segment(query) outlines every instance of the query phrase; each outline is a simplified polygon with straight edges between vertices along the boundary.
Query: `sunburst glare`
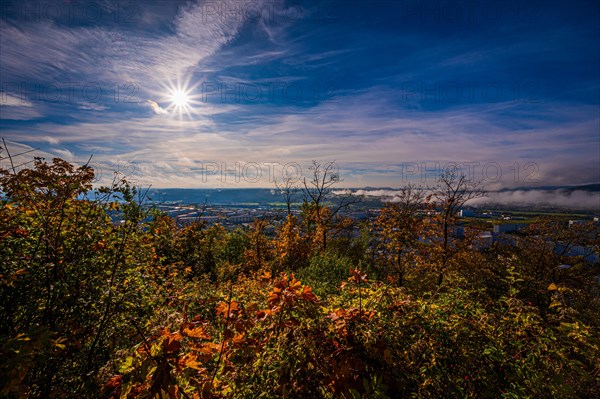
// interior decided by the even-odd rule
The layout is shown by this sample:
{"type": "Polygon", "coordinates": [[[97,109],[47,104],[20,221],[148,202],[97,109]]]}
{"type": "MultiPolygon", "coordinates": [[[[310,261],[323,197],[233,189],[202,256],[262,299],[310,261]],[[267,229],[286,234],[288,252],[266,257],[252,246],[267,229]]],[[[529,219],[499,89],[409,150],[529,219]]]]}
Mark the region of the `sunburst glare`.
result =
{"type": "Polygon", "coordinates": [[[164,103],[169,103],[165,110],[169,115],[178,117],[179,119],[183,119],[185,114],[188,119],[193,119],[200,104],[198,100],[199,95],[195,91],[197,85],[190,85],[189,80],[182,83],[178,78],[177,83],[169,82],[165,85],[163,85],[163,90],[160,96],[163,100],[164,103]]]}
{"type": "Polygon", "coordinates": [[[177,108],[183,108],[188,106],[189,104],[189,95],[184,90],[180,89],[175,89],[171,94],[171,101],[173,105],[177,108]]]}

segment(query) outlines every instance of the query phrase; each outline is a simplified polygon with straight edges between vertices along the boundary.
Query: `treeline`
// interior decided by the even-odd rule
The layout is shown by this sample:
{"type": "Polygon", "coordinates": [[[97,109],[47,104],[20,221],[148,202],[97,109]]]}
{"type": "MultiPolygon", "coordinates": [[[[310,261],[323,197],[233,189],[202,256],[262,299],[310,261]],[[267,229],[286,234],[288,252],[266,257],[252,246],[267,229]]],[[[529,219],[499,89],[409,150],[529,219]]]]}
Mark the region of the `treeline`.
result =
{"type": "MultiPolygon", "coordinates": [[[[271,237],[264,233],[270,221],[256,220],[249,229],[226,230],[220,225],[208,226],[200,222],[179,226],[167,215],[143,205],[145,193],[134,188],[117,172],[111,186],[93,190],[94,171],[88,165],[77,167],[57,158],[50,164],[38,158],[30,169],[0,171],[2,198],[0,218],[0,396],[11,398],[395,398],[413,397],[594,398],[600,391],[600,345],[599,266],[587,264],[581,258],[564,256],[573,245],[599,246],[598,228],[592,224],[569,227],[549,219],[532,224],[514,244],[478,250],[478,226],[465,227],[465,237],[459,240],[452,235],[460,206],[483,193],[480,188],[451,170],[443,176],[439,187],[426,192],[410,185],[404,188],[398,202],[385,205],[376,221],[358,225],[340,215],[356,198],[344,197],[331,202],[331,188],[340,180],[329,164],[313,163],[312,176],[298,189],[304,199],[300,218],[289,212],[271,237]],[[553,244],[558,242],[564,250],[559,254],[553,244]]],[[[289,181],[278,184],[289,205],[296,190],[289,181]]]]}

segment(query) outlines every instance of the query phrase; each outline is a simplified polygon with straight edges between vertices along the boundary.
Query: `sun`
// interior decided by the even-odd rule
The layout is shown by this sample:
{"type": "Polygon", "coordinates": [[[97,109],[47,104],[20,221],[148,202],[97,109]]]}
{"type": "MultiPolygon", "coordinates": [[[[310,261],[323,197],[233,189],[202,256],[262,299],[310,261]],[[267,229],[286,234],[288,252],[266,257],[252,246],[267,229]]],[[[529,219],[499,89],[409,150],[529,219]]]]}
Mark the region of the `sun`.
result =
{"type": "Polygon", "coordinates": [[[168,104],[164,111],[173,117],[177,117],[181,120],[186,119],[194,119],[198,113],[198,109],[201,105],[198,100],[199,96],[197,92],[197,85],[191,85],[189,79],[187,80],[176,79],[176,81],[169,80],[163,84],[161,84],[161,91],[155,92],[155,95],[160,98],[162,102],[168,103],[168,104]]]}
{"type": "Polygon", "coordinates": [[[189,93],[187,93],[184,89],[178,88],[171,91],[170,95],[170,99],[172,104],[176,109],[189,107],[190,102],[190,98],[189,93]]]}

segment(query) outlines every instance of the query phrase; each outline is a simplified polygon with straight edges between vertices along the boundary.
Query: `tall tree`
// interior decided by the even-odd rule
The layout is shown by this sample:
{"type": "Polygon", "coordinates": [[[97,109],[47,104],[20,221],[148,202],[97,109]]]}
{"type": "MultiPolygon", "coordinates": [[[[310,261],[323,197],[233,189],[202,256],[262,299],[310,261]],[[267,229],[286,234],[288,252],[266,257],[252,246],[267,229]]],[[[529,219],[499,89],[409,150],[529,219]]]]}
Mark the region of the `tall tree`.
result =
{"type": "Polygon", "coordinates": [[[424,189],[411,184],[401,188],[397,202],[388,202],[381,211],[381,213],[375,222],[375,226],[379,230],[382,241],[381,243],[391,262],[391,264],[396,274],[397,281],[400,286],[403,285],[405,279],[407,259],[414,250],[423,229],[423,217],[418,213],[426,204],[426,193],[424,189]]]}
{"type": "Polygon", "coordinates": [[[296,185],[297,179],[294,175],[288,175],[283,177],[281,181],[275,179],[274,183],[276,188],[279,193],[283,198],[286,204],[287,210],[287,214],[291,216],[291,207],[297,197],[299,191],[299,187],[296,185]]]}
{"type": "Polygon", "coordinates": [[[450,242],[450,230],[456,223],[458,213],[463,206],[469,201],[486,195],[480,182],[476,182],[467,178],[457,167],[449,167],[439,176],[439,184],[433,191],[433,196],[437,201],[440,208],[440,220],[442,233],[441,252],[441,263],[438,278],[438,285],[442,284],[444,274],[450,259],[456,252],[450,242]]]}
{"type": "Polygon", "coordinates": [[[334,186],[342,181],[334,161],[323,164],[313,160],[311,167],[308,169],[312,171],[312,177],[308,180],[303,178],[303,204],[305,216],[308,220],[308,225],[314,224],[316,237],[320,242],[321,249],[324,253],[327,247],[327,239],[328,235],[334,226],[334,221],[339,212],[353,204],[360,202],[361,198],[350,193],[343,195],[334,195],[333,190],[334,186]],[[325,204],[329,200],[335,199],[335,203],[331,208],[325,204]]]}

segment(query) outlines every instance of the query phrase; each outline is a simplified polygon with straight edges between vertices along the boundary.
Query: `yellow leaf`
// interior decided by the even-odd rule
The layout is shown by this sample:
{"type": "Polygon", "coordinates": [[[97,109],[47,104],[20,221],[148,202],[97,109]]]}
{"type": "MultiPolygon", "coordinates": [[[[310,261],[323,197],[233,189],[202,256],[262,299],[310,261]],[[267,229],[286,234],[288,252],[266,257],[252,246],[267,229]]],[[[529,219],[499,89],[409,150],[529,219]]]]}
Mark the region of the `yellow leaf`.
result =
{"type": "Polygon", "coordinates": [[[272,276],[270,272],[267,271],[262,275],[261,276],[262,279],[267,281],[271,279],[272,276]]]}
{"type": "Polygon", "coordinates": [[[192,329],[186,328],[185,328],[183,332],[185,336],[186,335],[193,338],[196,338],[209,340],[210,336],[206,333],[205,328],[201,326],[198,327],[192,329]]]}
{"type": "Polygon", "coordinates": [[[66,345],[64,344],[67,340],[64,338],[59,338],[55,340],[54,339],[53,345],[54,343],[54,346],[62,350],[64,350],[66,347],[66,345]]]}
{"type": "Polygon", "coordinates": [[[199,361],[198,363],[196,356],[191,354],[188,354],[185,359],[184,362],[185,366],[191,368],[198,370],[202,370],[202,365],[199,361]]]}
{"type": "Polygon", "coordinates": [[[556,285],[553,283],[552,283],[548,286],[548,290],[553,291],[557,290],[558,289],[556,285]]]}

